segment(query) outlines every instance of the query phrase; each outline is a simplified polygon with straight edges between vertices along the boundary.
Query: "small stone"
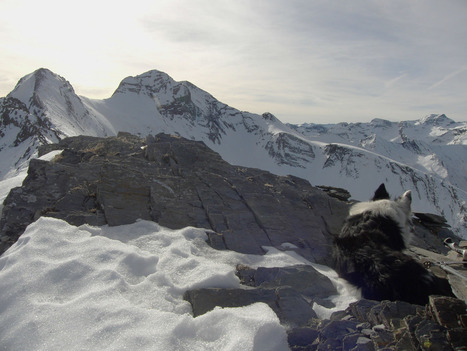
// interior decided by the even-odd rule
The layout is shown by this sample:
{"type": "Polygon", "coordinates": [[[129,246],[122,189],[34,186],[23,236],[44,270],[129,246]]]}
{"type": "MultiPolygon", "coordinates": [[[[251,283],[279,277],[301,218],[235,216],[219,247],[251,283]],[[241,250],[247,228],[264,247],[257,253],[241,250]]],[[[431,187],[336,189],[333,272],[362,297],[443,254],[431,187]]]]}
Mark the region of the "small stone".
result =
{"type": "Polygon", "coordinates": [[[418,305],[411,304],[403,301],[383,301],[381,304],[381,308],[378,315],[378,319],[388,328],[392,328],[391,321],[393,319],[400,319],[408,315],[415,315],[420,308],[418,305]]]}
{"type": "Polygon", "coordinates": [[[410,333],[406,330],[401,336],[398,340],[395,345],[395,350],[413,351],[417,351],[418,350],[416,345],[414,342],[412,337],[410,333]]]}
{"type": "Polygon", "coordinates": [[[303,347],[308,346],[314,343],[318,337],[319,333],[318,330],[310,328],[294,328],[287,332],[289,346],[292,348],[299,346],[299,347],[303,347]]]}
{"type": "Polygon", "coordinates": [[[434,317],[437,322],[441,325],[448,328],[456,328],[460,327],[460,320],[459,315],[465,313],[467,307],[464,301],[455,298],[442,296],[430,296],[429,300],[429,304],[430,310],[434,317]]]}
{"type": "Polygon", "coordinates": [[[393,333],[391,331],[382,329],[378,329],[372,333],[370,337],[373,342],[375,349],[379,349],[391,345],[395,340],[393,333]]]}
{"type": "Polygon", "coordinates": [[[362,322],[366,322],[368,319],[368,314],[373,307],[379,304],[377,301],[362,299],[358,301],[350,304],[346,311],[355,317],[358,321],[362,322]]]}
{"type": "Polygon", "coordinates": [[[463,328],[455,328],[447,331],[447,338],[450,343],[455,350],[467,350],[467,329],[463,328]]]}
{"type": "Polygon", "coordinates": [[[342,320],[348,315],[346,311],[335,311],[337,312],[333,312],[330,317],[330,320],[342,320]]]}
{"type": "Polygon", "coordinates": [[[326,340],[330,338],[342,340],[344,336],[350,333],[355,333],[357,330],[358,321],[331,321],[321,330],[320,337],[326,340]]]}
{"type": "Polygon", "coordinates": [[[357,325],[357,330],[361,331],[362,330],[367,329],[371,329],[371,324],[367,322],[364,322],[357,325]]]}
{"type": "Polygon", "coordinates": [[[460,315],[459,316],[460,326],[467,329],[467,314],[462,314],[460,315]]]}
{"type": "Polygon", "coordinates": [[[415,332],[416,339],[418,340],[419,346],[422,350],[450,350],[450,345],[447,339],[446,329],[437,323],[433,321],[429,320],[422,320],[417,326],[415,332]]]}
{"type": "Polygon", "coordinates": [[[363,349],[366,350],[374,349],[370,338],[368,338],[364,335],[359,333],[354,333],[346,335],[342,341],[342,351],[359,350],[363,350],[362,347],[367,344],[372,346],[370,348],[367,347],[363,349]]]}

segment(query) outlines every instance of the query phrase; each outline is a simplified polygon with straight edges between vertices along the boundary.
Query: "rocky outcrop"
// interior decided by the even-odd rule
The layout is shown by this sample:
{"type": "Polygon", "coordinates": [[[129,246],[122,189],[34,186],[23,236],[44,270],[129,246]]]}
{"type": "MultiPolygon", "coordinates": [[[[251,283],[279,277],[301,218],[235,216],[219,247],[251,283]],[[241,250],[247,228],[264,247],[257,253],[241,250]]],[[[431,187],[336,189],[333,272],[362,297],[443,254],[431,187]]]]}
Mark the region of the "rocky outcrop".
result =
{"type": "Polygon", "coordinates": [[[210,244],[217,249],[228,249],[244,253],[263,254],[265,245],[277,247],[286,242],[295,245],[297,253],[314,262],[329,264],[332,233],[337,233],[348,210],[348,203],[328,196],[325,192],[313,187],[305,180],[291,176],[277,176],[261,170],[230,165],[203,143],[164,134],[148,137],[144,140],[126,133],[120,133],[118,137],[103,138],[91,137],[75,137],[64,139],[60,143],[41,147],[40,154],[46,153],[54,149],[63,149],[62,153],[51,162],[31,160],[28,175],[22,187],[13,189],[5,201],[3,214],[0,224],[3,250],[16,240],[28,224],[43,215],[63,219],[72,224],[115,225],[131,223],[140,218],[155,221],[162,225],[173,229],[194,226],[208,229],[210,244]]]}
{"type": "Polygon", "coordinates": [[[315,320],[310,326],[291,329],[288,333],[289,344],[292,350],[369,350],[402,350],[406,351],[429,350],[465,350],[467,343],[466,305],[463,301],[449,297],[431,296],[428,306],[424,307],[403,302],[361,300],[352,304],[344,311],[334,313],[329,320],[315,320]]]}

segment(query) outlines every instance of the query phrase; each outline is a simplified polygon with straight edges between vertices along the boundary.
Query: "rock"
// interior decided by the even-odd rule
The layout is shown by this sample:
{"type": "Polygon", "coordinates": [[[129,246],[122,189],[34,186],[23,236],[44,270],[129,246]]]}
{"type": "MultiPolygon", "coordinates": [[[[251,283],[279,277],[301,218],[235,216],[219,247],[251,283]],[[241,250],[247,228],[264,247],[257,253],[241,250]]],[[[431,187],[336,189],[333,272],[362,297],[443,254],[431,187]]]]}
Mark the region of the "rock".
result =
{"type": "Polygon", "coordinates": [[[467,306],[465,302],[455,298],[442,296],[430,296],[428,308],[435,321],[436,321],[441,325],[447,328],[457,328],[462,327],[460,316],[467,313],[467,306]]]}
{"type": "Polygon", "coordinates": [[[256,270],[249,267],[245,265],[237,265],[236,270],[236,274],[239,278],[241,284],[249,286],[257,286],[255,280],[255,276],[256,270]]]}
{"type": "Polygon", "coordinates": [[[187,291],[184,295],[184,299],[188,301],[192,305],[193,313],[195,317],[203,314],[217,307],[237,307],[246,306],[254,303],[261,302],[268,304],[277,315],[281,323],[294,327],[299,327],[306,326],[310,320],[317,317],[310,304],[304,300],[302,296],[290,288],[266,289],[254,289],[250,290],[244,289],[224,289],[215,288],[211,289],[200,289],[187,291]]]}
{"type": "Polygon", "coordinates": [[[454,350],[466,350],[467,348],[467,332],[466,328],[455,328],[447,330],[447,339],[449,343],[450,343],[454,350]]]}
{"type": "Polygon", "coordinates": [[[32,160],[27,177],[20,188],[13,189],[6,199],[2,217],[0,221],[0,237],[7,236],[9,240],[0,244],[1,253],[7,249],[32,221],[43,215],[64,219],[75,225],[86,223],[94,225],[117,225],[131,223],[140,218],[155,221],[164,226],[175,229],[190,226],[208,228],[209,243],[215,248],[233,250],[244,253],[264,254],[264,246],[280,247],[284,243],[293,244],[297,253],[308,259],[319,263],[330,264],[332,234],[338,231],[347,213],[349,204],[329,197],[326,193],[312,186],[305,180],[291,176],[277,176],[263,170],[231,166],[203,143],[165,134],[148,137],[144,140],[126,133],[120,133],[117,137],[104,138],[88,137],[74,137],[64,139],[57,144],[44,146],[40,150],[41,154],[57,149],[65,150],[51,162],[32,160]],[[36,200],[30,201],[32,194],[36,200]]]}
{"type": "Polygon", "coordinates": [[[267,288],[285,286],[289,286],[299,293],[308,297],[311,298],[319,297],[324,298],[337,294],[337,290],[329,278],[323,275],[310,266],[302,265],[303,266],[298,266],[278,268],[269,268],[259,267],[254,274],[254,279],[256,286],[267,288]]]}
{"type": "Polygon", "coordinates": [[[299,327],[308,325],[311,319],[319,318],[318,317],[312,308],[312,306],[308,301],[304,299],[302,295],[290,288],[279,288],[275,290],[277,295],[276,304],[277,307],[271,307],[276,313],[282,323],[289,326],[294,327],[298,326],[299,327]]]}
{"type": "Polygon", "coordinates": [[[385,348],[394,345],[395,341],[394,333],[389,330],[381,329],[377,331],[374,331],[371,335],[371,340],[373,343],[375,349],[377,350],[385,348]]]}
{"type": "Polygon", "coordinates": [[[420,220],[423,225],[430,227],[447,227],[447,220],[443,217],[435,214],[415,212],[414,215],[415,216],[420,220]]]}
{"type": "Polygon", "coordinates": [[[183,298],[192,305],[193,315],[195,317],[202,315],[212,310],[216,307],[240,307],[249,305],[258,302],[263,302],[272,305],[276,303],[276,292],[271,289],[258,289],[250,290],[229,288],[231,289],[211,288],[212,289],[203,288],[205,289],[190,290],[185,293],[183,298]]]}
{"type": "Polygon", "coordinates": [[[303,328],[296,328],[292,329],[287,332],[289,345],[291,345],[291,351],[308,350],[316,350],[317,344],[313,345],[319,336],[319,332],[315,329],[302,327],[303,328]]]}
{"type": "Polygon", "coordinates": [[[319,337],[319,345],[318,350],[342,350],[344,338],[350,334],[351,335],[357,333],[357,329],[358,321],[352,321],[332,321],[320,330],[319,337]]]}
{"type": "Polygon", "coordinates": [[[363,299],[362,299],[358,301],[350,304],[347,310],[347,312],[354,316],[357,320],[361,322],[365,322],[369,319],[368,317],[369,313],[373,307],[374,307],[381,304],[376,301],[363,299]]]}
{"type": "Polygon", "coordinates": [[[397,333],[396,338],[397,342],[395,343],[394,348],[396,350],[413,351],[417,351],[418,349],[416,344],[415,344],[413,339],[409,331],[405,330],[402,331],[397,333]]]}
{"type": "Polygon", "coordinates": [[[377,320],[381,323],[387,328],[392,328],[393,326],[394,320],[400,320],[408,315],[414,315],[422,313],[423,309],[419,306],[402,301],[384,301],[380,304],[382,309],[378,309],[378,313],[377,320]]]}
{"type": "Polygon", "coordinates": [[[415,332],[415,336],[417,339],[419,345],[422,350],[449,350],[451,347],[449,342],[447,339],[446,329],[434,321],[430,320],[422,320],[417,326],[415,332]]]}
{"type": "Polygon", "coordinates": [[[371,339],[360,333],[354,333],[352,334],[346,335],[343,339],[342,351],[374,351],[375,349],[374,347],[371,339]]]}
{"type": "MultiPolygon", "coordinates": [[[[461,350],[466,344],[467,329],[460,322],[456,324],[451,321],[461,321],[466,308],[463,301],[453,298],[437,296],[431,296],[430,304],[426,306],[426,311],[420,306],[398,301],[394,302],[386,301],[376,302],[378,301],[361,300],[351,304],[346,310],[346,315],[340,315],[341,321],[355,320],[359,324],[355,326],[358,333],[371,338],[374,350],[447,350],[456,349],[461,350]],[[445,318],[439,319],[445,321],[445,326],[441,325],[432,310],[437,310],[437,315],[444,314],[445,318]]],[[[353,329],[346,340],[346,349],[354,350],[352,343],[357,338],[353,329]]],[[[335,343],[333,347],[339,347],[335,343]]]]}
{"type": "Polygon", "coordinates": [[[275,268],[268,268],[260,267],[256,270],[243,265],[238,265],[236,273],[243,284],[255,289],[202,289],[187,291],[184,298],[192,304],[194,316],[203,314],[217,306],[222,307],[238,307],[257,302],[265,302],[275,311],[282,323],[290,327],[303,327],[308,326],[311,320],[318,318],[312,308],[313,302],[337,294],[337,290],[329,279],[310,266],[301,265],[289,267],[275,268]]]}
{"type": "Polygon", "coordinates": [[[330,196],[342,201],[347,201],[350,199],[351,195],[346,189],[321,185],[320,186],[316,186],[325,192],[330,196]]]}

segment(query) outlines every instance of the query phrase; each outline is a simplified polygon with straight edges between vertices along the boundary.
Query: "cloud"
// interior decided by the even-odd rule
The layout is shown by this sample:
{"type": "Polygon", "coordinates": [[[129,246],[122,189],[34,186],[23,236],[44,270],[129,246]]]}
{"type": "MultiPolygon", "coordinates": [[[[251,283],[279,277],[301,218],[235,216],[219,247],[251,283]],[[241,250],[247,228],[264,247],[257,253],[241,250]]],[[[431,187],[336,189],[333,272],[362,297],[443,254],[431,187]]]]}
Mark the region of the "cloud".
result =
{"type": "Polygon", "coordinates": [[[448,74],[440,80],[436,82],[427,89],[430,90],[434,89],[443,84],[447,81],[459,75],[460,75],[466,71],[467,71],[467,66],[466,68],[465,66],[461,68],[448,74]]]}
{"type": "Polygon", "coordinates": [[[286,122],[368,120],[374,117],[416,119],[429,112],[419,107],[435,101],[441,112],[451,111],[452,119],[465,119],[467,82],[459,78],[465,73],[467,4],[464,0],[437,1],[397,0],[390,1],[368,0],[337,1],[319,0],[237,0],[162,0],[150,1],[137,0],[121,3],[83,0],[70,8],[59,1],[47,0],[31,4],[25,0],[5,0],[0,3],[0,57],[5,78],[0,83],[0,96],[7,93],[13,88],[7,84],[40,67],[47,67],[68,79],[80,94],[99,94],[88,97],[100,98],[110,96],[122,78],[154,69],[165,71],[177,80],[188,80],[233,107],[257,113],[270,111],[286,122]]]}

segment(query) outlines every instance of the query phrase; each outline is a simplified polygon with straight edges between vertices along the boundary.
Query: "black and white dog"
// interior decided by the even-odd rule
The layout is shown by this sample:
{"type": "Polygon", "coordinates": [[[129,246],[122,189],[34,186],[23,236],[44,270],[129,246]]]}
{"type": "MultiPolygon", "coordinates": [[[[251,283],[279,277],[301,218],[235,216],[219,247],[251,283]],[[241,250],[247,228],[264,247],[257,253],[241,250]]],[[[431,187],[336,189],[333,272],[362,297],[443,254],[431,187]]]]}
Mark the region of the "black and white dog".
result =
{"type": "Polygon", "coordinates": [[[422,305],[428,303],[428,296],[433,294],[453,296],[448,282],[433,275],[411,257],[403,253],[409,242],[413,231],[411,207],[412,198],[411,192],[407,191],[395,201],[391,200],[385,187],[382,183],[375,193],[372,201],[358,203],[352,206],[349,214],[339,236],[335,239],[333,252],[337,271],[341,277],[360,288],[364,298],[376,300],[401,300],[422,305]]]}

